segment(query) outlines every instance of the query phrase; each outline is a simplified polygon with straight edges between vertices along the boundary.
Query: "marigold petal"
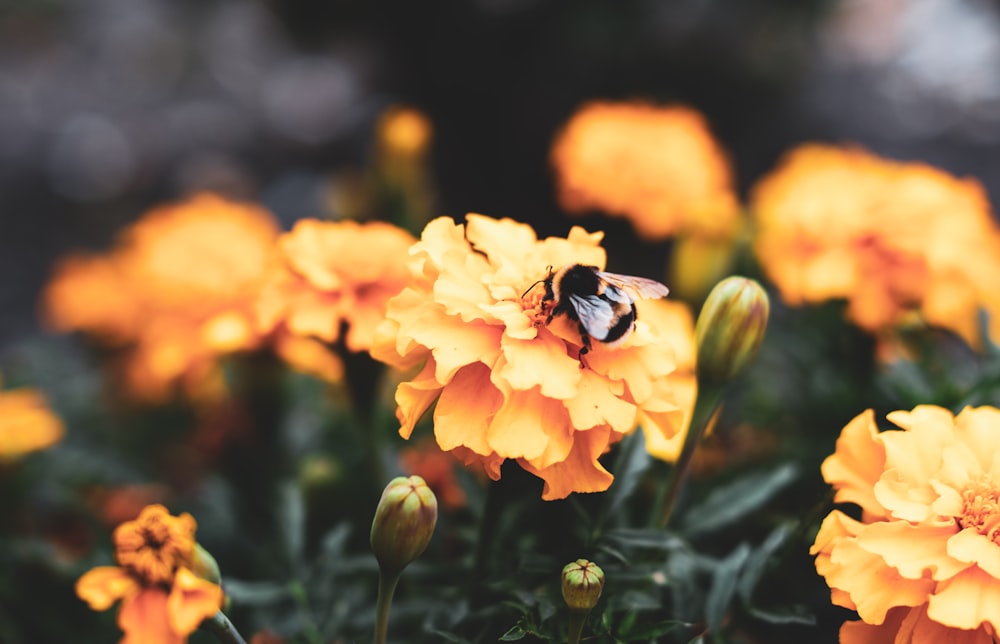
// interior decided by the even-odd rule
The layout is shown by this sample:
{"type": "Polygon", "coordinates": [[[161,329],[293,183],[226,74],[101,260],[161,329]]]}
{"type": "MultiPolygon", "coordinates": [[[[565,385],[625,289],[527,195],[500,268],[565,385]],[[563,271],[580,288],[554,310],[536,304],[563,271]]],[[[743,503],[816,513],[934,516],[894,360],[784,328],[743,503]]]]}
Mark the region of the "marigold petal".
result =
{"type": "Polygon", "coordinates": [[[190,635],[204,620],[212,617],[221,609],[224,597],[221,587],[209,581],[199,578],[186,568],[180,568],[177,572],[167,603],[167,609],[173,630],[185,636],[190,635]]]}
{"type": "Polygon", "coordinates": [[[421,324],[413,326],[405,330],[401,328],[401,334],[406,333],[421,345],[430,347],[436,367],[435,378],[442,384],[448,383],[457,370],[464,366],[478,362],[493,365],[500,354],[500,339],[503,331],[499,327],[478,322],[464,322],[460,318],[440,315],[431,319],[421,320],[421,324]]]}
{"type": "Polygon", "coordinates": [[[857,536],[858,545],[863,549],[882,558],[886,565],[895,568],[906,579],[919,579],[928,574],[935,580],[947,579],[968,566],[952,558],[950,538],[954,538],[957,528],[953,522],[934,524],[927,523],[916,525],[903,521],[886,521],[868,524],[857,536]]]}
{"type": "Polygon", "coordinates": [[[637,411],[635,405],[621,399],[624,389],[624,384],[617,381],[611,381],[589,369],[576,368],[580,376],[575,396],[564,401],[572,426],[579,430],[585,430],[602,425],[610,425],[614,430],[622,433],[627,432],[635,425],[637,411]]]}
{"type": "Polygon", "coordinates": [[[997,467],[998,461],[997,456],[1000,449],[1000,443],[997,439],[997,429],[1000,425],[1000,410],[994,407],[984,406],[979,408],[966,407],[955,418],[955,437],[978,461],[981,472],[990,472],[997,467]]]}
{"type": "Polygon", "coordinates": [[[545,330],[532,340],[520,340],[504,335],[500,340],[502,358],[494,365],[493,378],[505,381],[508,386],[515,390],[528,390],[536,386],[540,388],[542,395],[551,398],[564,400],[577,395],[581,376],[581,369],[578,361],[568,356],[564,344],[545,330]]]}
{"type": "MultiPolygon", "coordinates": [[[[992,540],[979,532],[974,528],[965,528],[952,535],[947,542],[947,554],[958,562],[967,564],[974,564],[997,580],[1000,580],[1000,546],[992,540]]],[[[1000,581],[995,582],[1000,586],[1000,581]]]]}
{"type": "Polygon", "coordinates": [[[564,498],[574,492],[600,492],[608,489],[614,478],[597,460],[607,447],[611,432],[609,428],[598,427],[589,431],[576,434],[571,451],[565,460],[542,469],[535,468],[526,459],[518,459],[522,467],[545,481],[542,496],[542,500],[554,500],[564,498]]]}
{"type": "Polygon", "coordinates": [[[697,394],[697,381],[693,374],[672,374],[666,378],[667,385],[678,401],[678,408],[656,412],[640,410],[638,421],[644,431],[647,452],[656,458],[672,463],[678,458],[689,427],[697,394]]]}
{"type": "Polygon", "coordinates": [[[824,460],[821,469],[824,479],[836,489],[834,501],[838,503],[857,503],[866,513],[876,517],[884,516],[885,512],[873,494],[872,487],[879,479],[884,469],[885,455],[872,410],[868,410],[853,418],[843,430],[837,441],[835,453],[824,460]]]}
{"type": "Polygon", "coordinates": [[[395,393],[395,401],[397,405],[396,416],[401,426],[399,432],[402,437],[408,439],[417,423],[423,415],[438,398],[441,393],[441,385],[434,376],[436,366],[433,359],[429,359],[418,375],[409,381],[400,384],[395,393]]]}
{"type": "Polygon", "coordinates": [[[917,609],[901,608],[894,608],[888,612],[885,622],[877,625],[868,624],[863,621],[850,621],[844,622],[839,631],[839,644],[895,644],[899,641],[896,637],[904,618],[917,609]]]}
{"type": "Polygon", "coordinates": [[[474,248],[488,255],[492,263],[500,267],[516,267],[519,272],[525,264],[526,252],[536,245],[537,237],[531,226],[505,218],[497,219],[470,212],[466,217],[466,237],[474,248]]]}
{"type": "Polygon", "coordinates": [[[88,571],[77,580],[75,587],[76,594],[83,600],[87,602],[91,609],[98,611],[107,610],[117,601],[139,589],[134,579],[122,568],[115,566],[100,566],[88,571]]]}
{"type": "Polygon", "coordinates": [[[504,402],[490,421],[487,440],[493,451],[506,458],[519,458],[532,459],[541,456],[549,443],[550,437],[544,428],[552,426],[565,427],[569,422],[567,412],[561,402],[542,396],[537,387],[527,391],[512,391],[506,394],[504,402]]]}
{"type": "Polygon", "coordinates": [[[159,588],[143,588],[140,592],[128,598],[123,602],[118,614],[118,624],[125,634],[120,644],[183,644],[187,638],[172,629],[167,610],[167,592],[159,588]]]}
{"type": "Polygon", "coordinates": [[[487,439],[490,421],[503,402],[503,396],[490,381],[490,369],[478,362],[459,369],[450,383],[443,389],[434,414],[434,431],[438,445],[445,451],[462,446],[479,455],[487,455],[494,452],[487,439]]]}
{"type": "Polygon", "coordinates": [[[967,630],[976,629],[985,623],[989,624],[995,632],[1000,631],[1000,581],[977,566],[972,566],[950,579],[941,583],[928,601],[928,615],[932,620],[948,626],[967,630]]]}

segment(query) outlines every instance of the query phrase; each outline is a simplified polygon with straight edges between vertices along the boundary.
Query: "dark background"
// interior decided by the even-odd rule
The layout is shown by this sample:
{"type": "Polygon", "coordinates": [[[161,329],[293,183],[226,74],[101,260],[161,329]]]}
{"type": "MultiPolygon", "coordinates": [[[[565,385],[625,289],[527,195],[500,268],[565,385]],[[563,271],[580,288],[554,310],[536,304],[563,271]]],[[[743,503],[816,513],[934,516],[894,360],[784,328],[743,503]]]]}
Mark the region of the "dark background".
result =
{"type": "Polygon", "coordinates": [[[544,234],[564,234],[571,222],[556,206],[547,152],[555,131],[586,99],[643,99],[685,103],[703,112],[733,160],[741,198],[790,146],[806,141],[854,141],[892,158],[917,159],[982,180],[995,200],[1000,184],[1000,3],[983,0],[615,0],[477,0],[376,2],[331,0],[6,0],[0,7],[0,358],[38,331],[34,303],[56,257],[72,249],[106,249],[118,229],[152,205],[206,186],[264,202],[286,225],[302,216],[326,216],[332,173],[366,163],[375,119],[384,107],[401,102],[422,109],[434,123],[433,171],[438,184],[439,213],[459,217],[469,210],[531,222],[544,234]]]}

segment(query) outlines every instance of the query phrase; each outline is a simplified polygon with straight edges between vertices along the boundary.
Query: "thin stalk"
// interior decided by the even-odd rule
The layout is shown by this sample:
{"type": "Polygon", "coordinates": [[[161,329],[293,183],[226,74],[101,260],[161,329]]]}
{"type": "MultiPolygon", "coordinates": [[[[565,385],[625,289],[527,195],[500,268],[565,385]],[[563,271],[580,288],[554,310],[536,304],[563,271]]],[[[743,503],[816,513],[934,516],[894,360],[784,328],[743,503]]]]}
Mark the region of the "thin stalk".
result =
{"type": "Polygon", "coordinates": [[[699,391],[692,418],[682,449],[669,478],[659,506],[659,528],[665,528],[668,524],[693,459],[695,451],[711,422],[722,397],[724,387],[719,384],[699,382],[699,391]]]}
{"type": "Polygon", "coordinates": [[[400,576],[400,572],[392,572],[388,573],[380,571],[376,611],[375,644],[385,644],[386,640],[390,610],[394,593],[400,576]]]}
{"type": "Polygon", "coordinates": [[[217,639],[225,644],[247,644],[246,640],[244,639],[226,615],[221,611],[211,618],[204,621],[201,626],[206,630],[210,631],[217,639]]]}
{"type": "Polygon", "coordinates": [[[579,644],[588,614],[588,611],[571,610],[569,616],[567,644],[579,644]]]}

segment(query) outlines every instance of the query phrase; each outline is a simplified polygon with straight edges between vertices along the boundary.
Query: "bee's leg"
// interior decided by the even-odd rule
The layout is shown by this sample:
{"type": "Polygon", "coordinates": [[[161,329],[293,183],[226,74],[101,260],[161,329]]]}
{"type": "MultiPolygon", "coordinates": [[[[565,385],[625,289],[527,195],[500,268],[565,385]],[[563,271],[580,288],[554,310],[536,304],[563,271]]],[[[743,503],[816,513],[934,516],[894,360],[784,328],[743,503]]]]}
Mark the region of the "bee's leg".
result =
{"type": "Polygon", "coordinates": [[[581,339],[582,345],[578,355],[579,364],[581,369],[586,367],[583,357],[591,351],[591,338],[581,322],[578,326],[581,339]]]}

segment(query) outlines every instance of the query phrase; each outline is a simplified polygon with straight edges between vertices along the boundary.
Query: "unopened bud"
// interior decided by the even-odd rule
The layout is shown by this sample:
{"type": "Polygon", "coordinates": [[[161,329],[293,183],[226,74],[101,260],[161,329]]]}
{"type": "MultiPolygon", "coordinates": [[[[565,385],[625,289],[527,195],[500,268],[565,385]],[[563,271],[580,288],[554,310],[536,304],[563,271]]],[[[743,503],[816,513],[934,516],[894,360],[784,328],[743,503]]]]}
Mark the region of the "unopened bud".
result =
{"type": "Polygon", "coordinates": [[[571,611],[589,612],[597,603],[601,595],[604,584],[604,572],[599,566],[584,559],[579,559],[563,567],[562,573],[562,592],[565,602],[571,611]]]}
{"type": "Polygon", "coordinates": [[[435,495],[420,476],[413,475],[408,477],[398,477],[392,480],[383,491],[372,525],[370,537],[373,551],[383,572],[399,572],[423,552],[431,539],[437,521],[437,501],[435,495]]]}
{"type": "Polygon", "coordinates": [[[216,584],[221,584],[221,574],[220,569],[214,557],[205,549],[200,544],[196,543],[191,559],[191,571],[198,577],[216,584]]]}
{"type": "Polygon", "coordinates": [[[710,293],[703,306],[696,324],[697,356],[697,370],[700,377],[717,382],[725,382],[736,376],[755,356],[763,340],[769,316],[769,300],[766,292],[760,284],[754,280],[742,277],[728,277],[717,284],[710,293]]]}

